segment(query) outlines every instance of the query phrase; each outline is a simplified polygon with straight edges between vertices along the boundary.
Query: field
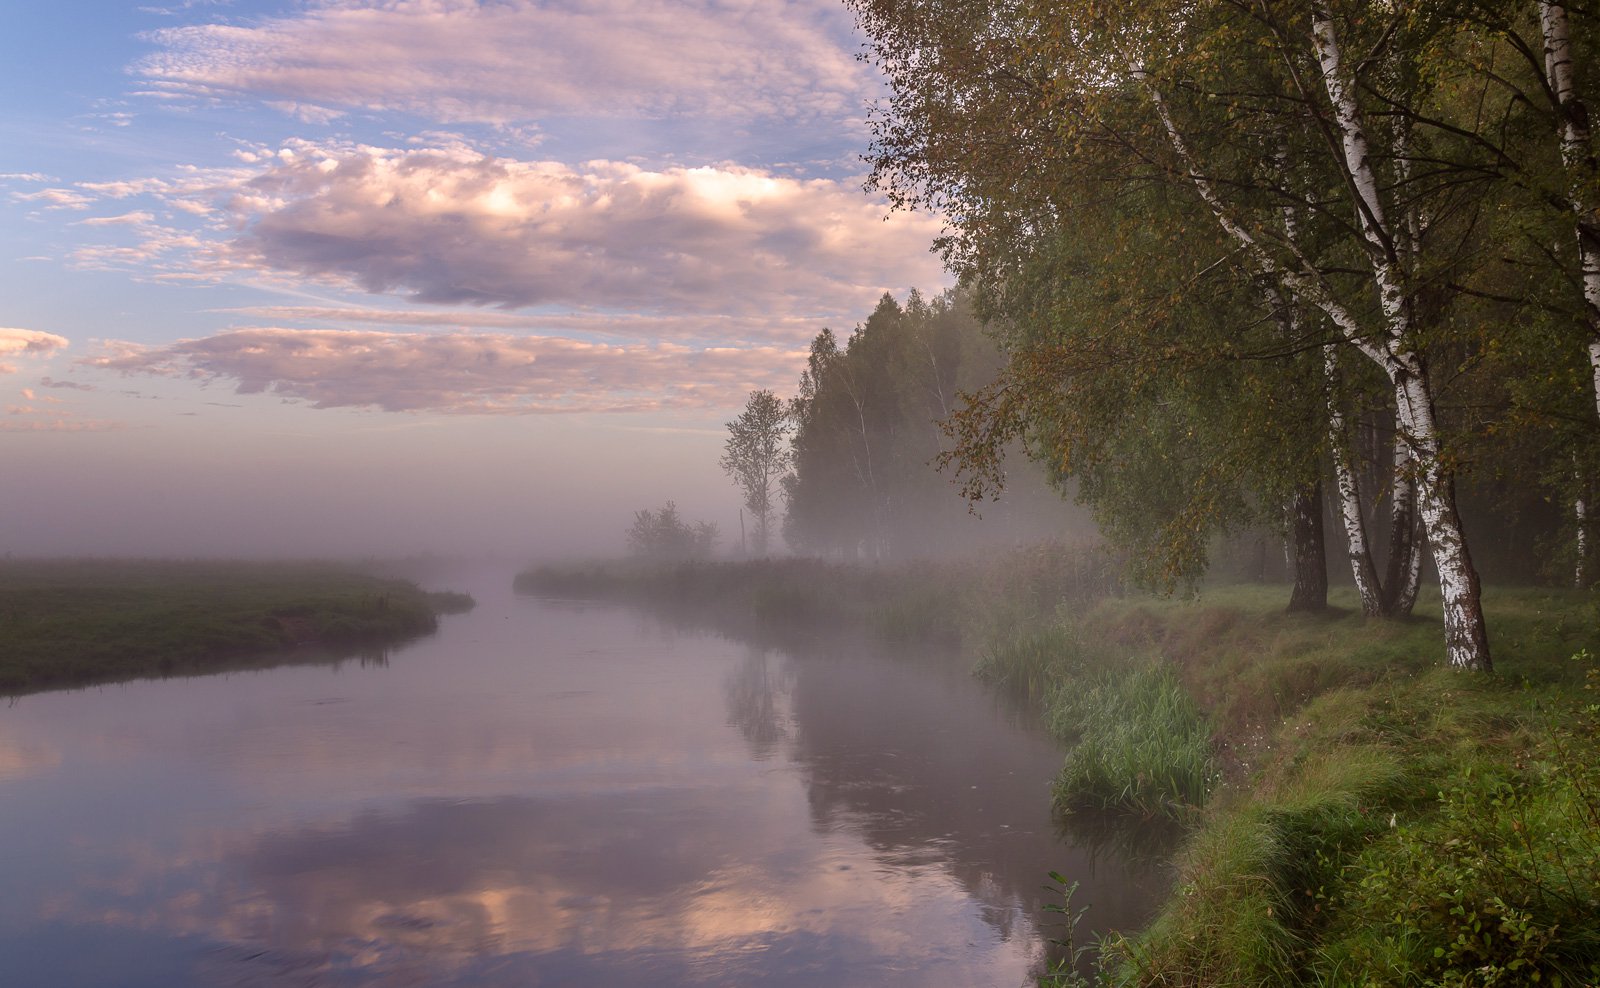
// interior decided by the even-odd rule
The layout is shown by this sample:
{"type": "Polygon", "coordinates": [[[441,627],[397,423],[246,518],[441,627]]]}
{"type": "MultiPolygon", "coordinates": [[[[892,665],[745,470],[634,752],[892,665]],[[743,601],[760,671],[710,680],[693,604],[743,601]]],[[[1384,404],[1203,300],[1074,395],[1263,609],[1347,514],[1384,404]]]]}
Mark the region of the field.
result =
{"type": "Polygon", "coordinates": [[[428,594],[404,581],[383,579],[333,565],[226,562],[165,562],[122,560],[5,561],[0,563],[0,694],[16,694],[129,679],[191,674],[272,661],[308,661],[382,647],[435,630],[437,613],[470,606],[470,598],[449,594],[428,594]]]}

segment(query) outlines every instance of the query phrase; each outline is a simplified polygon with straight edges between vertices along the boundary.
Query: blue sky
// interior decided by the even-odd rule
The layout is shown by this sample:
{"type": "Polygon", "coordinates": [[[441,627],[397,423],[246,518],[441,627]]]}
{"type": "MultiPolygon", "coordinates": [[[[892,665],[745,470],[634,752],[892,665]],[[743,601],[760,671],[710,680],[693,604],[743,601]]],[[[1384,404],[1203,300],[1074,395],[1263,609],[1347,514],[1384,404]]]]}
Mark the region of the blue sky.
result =
{"type": "Polygon", "coordinates": [[[893,213],[861,189],[868,103],[881,92],[840,2],[435,0],[21,5],[8,13],[0,77],[0,447],[7,459],[0,552],[344,554],[460,549],[539,553],[615,549],[632,510],[675,498],[688,514],[736,528],[737,495],[715,469],[722,425],[755,387],[791,392],[808,342],[824,325],[847,331],[884,291],[937,290],[945,280],[928,246],[939,225],[931,217],[893,213]]]}

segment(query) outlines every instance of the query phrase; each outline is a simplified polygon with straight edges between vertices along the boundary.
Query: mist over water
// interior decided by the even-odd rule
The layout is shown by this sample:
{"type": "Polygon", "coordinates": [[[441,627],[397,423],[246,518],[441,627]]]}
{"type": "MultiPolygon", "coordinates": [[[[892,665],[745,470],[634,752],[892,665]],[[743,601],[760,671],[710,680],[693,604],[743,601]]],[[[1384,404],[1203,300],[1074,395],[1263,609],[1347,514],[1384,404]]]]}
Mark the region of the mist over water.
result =
{"type": "Polygon", "coordinates": [[[479,597],[476,612],[446,618],[437,636],[393,651],[385,662],[281,669],[25,696],[0,716],[0,881],[0,953],[18,984],[91,985],[312,984],[1023,985],[1056,931],[1040,927],[1047,868],[1081,879],[1093,926],[1136,926],[1165,885],[1161,868],[1062,839],[1049,815],[1047,786],[1061,760],[1056,744],[973,681],[958,656],[904,655],[829,638],[783,650],[724,639],[624,609],[512,596],[508,571],[481,569],[434,578],[479,597]]]}

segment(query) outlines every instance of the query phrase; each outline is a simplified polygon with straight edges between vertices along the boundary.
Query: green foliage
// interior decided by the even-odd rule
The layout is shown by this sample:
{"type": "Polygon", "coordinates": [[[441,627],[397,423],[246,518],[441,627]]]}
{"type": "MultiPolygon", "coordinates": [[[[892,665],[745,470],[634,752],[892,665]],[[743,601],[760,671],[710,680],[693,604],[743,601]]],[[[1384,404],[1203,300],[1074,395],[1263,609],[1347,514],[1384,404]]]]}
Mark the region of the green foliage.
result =
{"type": "Polygon", "coordinates": [[[1000,689],[1040,703],[1053,696],[1073,678],[1086,674],[1081,631],[1069,623],[1051,623],[1039,628],[1020,630],[992,641],[987,645],[974,671],[975,675],[1000,689]]]}
{"type": "Polygon", "coordinates": [[[1043,908],[1047,916],[1059,916],[1062,929],[1061,935],[1050,940],[1059,951],[1059,955],[1038,979],[1039,988],[1092,988],[1095,982],[1081,972],[1086,957],[1095,949],[1090,945],[1080,943],[1078,928],[1088,907],[1073,908],[1072,901],[1079,883],[1070,881],[1058,872],[1050,871],[1050,883],[1045,886],[1045,890],[1061,900],[1048,902],[1043,908]]]}
{"type": "Polygon", "coordinates": [[[1115,983],[1147,985],[1452,985],[1592,983],[1600,934],[1597,894],[1596,766],[1600,761],[1592,695],[1586,697],[1569,655],[1594,637],[1593,599],[1567,592],[1501,591],[1491,597],[1490,621],[1515,680],[1463,678],[1434,666],[1439,647],[1432,622],[1368,622],[1351,615],[1317,618],[1281,614],[1259,590],[1223,588],[1203,592],[1199,603],[1111,601],[1084,616],[1085,633],[1110,646],[1160,649],[1214,718],[1226,780],[1179,860],[1177,890],[1150,929],[1107,946],[1115,983]]]}
{"type": "MultiPolygon", "coordinates": [[[[1421,4],[1053,3],[974,4],[849,0],[891,90],[874,115],[873,180],[898,206],[927,208],[950,221],[939,246],[1000,343],[1006,366],[954,412],[946,461],[961,468],[968,495],[987,497],[1009,479],[1002,457],[1019,440],[1055,477],[1068,478],[1147,585],[1180,587],[1204,571],[1212,537],[1249,524],[1277,527],[1286,497],[1324,473],[1331,450],[1351,445],[1327,411],[1340,408],[1344,425],[1386,434],[1396,428],[1397,385],[1430,389],[1440,446],[1414,421],[1412,448],[1445,480],[1428,486],[1447,500],[1461,478],[1488,503],[1497,523],[1468,526],[1473,535],[1532,523],[1568,582],[1577,577],[1575,499],[1593,492],[1597,456],[1594,379],[1584,350],[1600,336],[1600,315],[1584,303],[1575,225],[1594,243],[1595,153],[1588,134],[1564,166],[1557,134],[1587,113],[1552,101],[1536,4],[1470,1],[1421,4]],[[1338,88],[1357,102],[1373,187],[1356,180],[1335,121],[1338,88]],[[1325,78],[1311,19],[1325,15],[1319,37],[1340,37],[1343,67],[1325,78]]],[[[1578,99],[1596,100],[1600,21],[1571,7],[1578,99]]],[[[1395,480],[1392,460],[1366,475],[1368,505],[1395,480]]],[[[1531,533],[1525,528],[1500,557],[1529,559],[1531,533]]]]}
{"type": "MultiPolygon", "coordinates": [[[[1369,983],[1447,985],[1591,984],[1600,979],[1600,708],[1590,702],[1546,720],[1510,764],[1492,760],[1475,761],[1448,774],[1431,811],[1398,827],[1388,840],[1373,844],[1350,865],[1345,918],[1329,938],[1325,953],[1332,967],[1365,969],[1369,983]]],[[[1589,664],[1587,688],[1593,692],[1600,680],[1586,652],[1577,657],[1589,664]]]]}

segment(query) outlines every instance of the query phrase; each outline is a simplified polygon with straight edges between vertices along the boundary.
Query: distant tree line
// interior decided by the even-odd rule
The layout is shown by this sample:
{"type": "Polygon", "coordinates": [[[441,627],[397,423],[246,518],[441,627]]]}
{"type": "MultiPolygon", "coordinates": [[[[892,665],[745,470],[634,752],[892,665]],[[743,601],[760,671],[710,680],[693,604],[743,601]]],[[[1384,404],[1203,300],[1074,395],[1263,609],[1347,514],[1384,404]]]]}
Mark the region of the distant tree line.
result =
{"type": "Polygon", "coordinates": [[[658,561],[678,561],[711,557],[720,537],[719,527],[713,523],[702,521],[691,524],[682,519],[674,501],[668,500],[659,510],[644,509],[637,511],[633,523],[627,531],[626,536],[629,552],[636,557],[658,561]]]}
{"type": "Polygon", "coordinates": [[[783,530],[786,541],[798,550],[818,553],[843,551],[877,557],[912,554],[920,542],[938,541],[942,522],[959,522],[967,509],[947,479],[937,477],[933,461],[948,448],[941,426],[957,406],[960,393],[990,382],[1000,366],[999,352],[984,333],[965,295],[953,291],[929,300],[913,289],[903,305],[886,293],[870,316],[842,342],[826,328],[811,343],[807,366],[788,408],[793,427],[792,468],[782,479],[787,507],[783,530]]]}

